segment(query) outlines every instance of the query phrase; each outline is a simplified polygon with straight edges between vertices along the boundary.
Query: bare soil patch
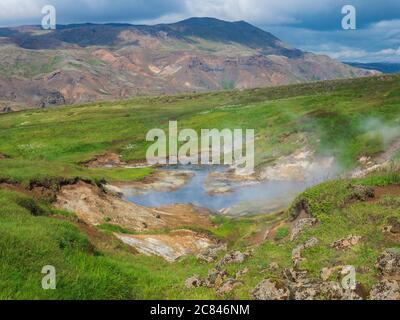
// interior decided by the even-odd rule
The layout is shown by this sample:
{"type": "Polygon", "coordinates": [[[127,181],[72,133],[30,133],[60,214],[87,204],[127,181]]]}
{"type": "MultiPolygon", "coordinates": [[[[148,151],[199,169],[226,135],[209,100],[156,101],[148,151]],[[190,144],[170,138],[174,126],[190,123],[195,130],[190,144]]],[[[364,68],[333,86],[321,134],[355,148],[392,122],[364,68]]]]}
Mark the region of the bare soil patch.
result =
{"type": "Polygon", "coordinates": [[[206,210],[187,205],[177,205],[156,209],[143,207],[124,200],[112,194],[105,192],[97,187],[83,182],[76,183],[78,184],[63,186],[58,194],[55,206],[60,209],[75,212],[82,220],[91,225],[98,225],[106,223],[118,225],[129,230],[138,231],[153,230],[170,227],[194,226],[210,226],[209,216],[209,212],[206,210]]]}
{"type": "Polygon", "coordinates": [[[189,230],[177,230],[166,234],[138,235],[130,235],[115,233],[116,237],[126,244],[133,247],[140,252],[147,255],[156,255],[161,257],[170,262],[174,262],[182,256],[189,254],[198,254],[202,251],[216,244],[214,241],[205,236],[189,230]]]}

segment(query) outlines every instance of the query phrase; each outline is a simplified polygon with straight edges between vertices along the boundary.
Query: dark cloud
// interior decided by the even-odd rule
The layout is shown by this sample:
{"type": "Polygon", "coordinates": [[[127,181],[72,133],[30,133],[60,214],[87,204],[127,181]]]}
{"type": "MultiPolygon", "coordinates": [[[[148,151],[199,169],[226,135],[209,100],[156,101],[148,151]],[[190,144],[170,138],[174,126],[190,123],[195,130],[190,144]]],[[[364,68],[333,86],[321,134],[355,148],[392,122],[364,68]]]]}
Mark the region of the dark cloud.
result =
{"type": "Polygon", "coordinates": [[[300,11],[294,14],[295,22],[289,25],[320,31],[323,30],[337,30],[341,28],[341,20],[343,16],[341,13],[343,6],[348,5],[352,5],[355,7],[357,14],[357,28],[364,28],[374,23],[384,20],[392,20],[400,18],[400,0],[335,0],[329,4],[317,13],[311,10],[300,11]]]}

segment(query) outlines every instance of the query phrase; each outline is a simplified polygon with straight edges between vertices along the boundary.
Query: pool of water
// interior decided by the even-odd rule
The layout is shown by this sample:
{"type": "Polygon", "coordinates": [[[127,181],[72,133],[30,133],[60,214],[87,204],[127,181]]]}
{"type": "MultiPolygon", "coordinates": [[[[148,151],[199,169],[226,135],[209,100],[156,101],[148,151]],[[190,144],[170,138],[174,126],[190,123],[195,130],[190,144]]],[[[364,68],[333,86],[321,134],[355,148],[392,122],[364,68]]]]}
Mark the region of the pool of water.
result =
{"type": "MultiPolygon", "coordinates": [[[[169,167],[168,170],[180,170],[191,171],[194,175],[184,186],[177,190],[164,192],[154,191],[129,196],[128,200],[140,205],[150,207],[157,207],[174,204],[190,204],[201,207],[207,208],[214,212],[233,207],[238,206],[244,207],[254,211],[260,210],[264,207],[270,207],[276,209],[285,207],[292,201],[297,194],[303,191],[314,183],[310,181],[305,182],[287,181],[266,181],[249,185],[233,184],[233,192],[222,194],[210,195],[205,188],[205,182],[208,175],[214,172],[221,172],[228,169],[223,167],[213,166],[185,166],[184,168],[180,167],[169,167]]],[[[263,213],[262,212],[252,212],[254,213],[263,213]]]]}

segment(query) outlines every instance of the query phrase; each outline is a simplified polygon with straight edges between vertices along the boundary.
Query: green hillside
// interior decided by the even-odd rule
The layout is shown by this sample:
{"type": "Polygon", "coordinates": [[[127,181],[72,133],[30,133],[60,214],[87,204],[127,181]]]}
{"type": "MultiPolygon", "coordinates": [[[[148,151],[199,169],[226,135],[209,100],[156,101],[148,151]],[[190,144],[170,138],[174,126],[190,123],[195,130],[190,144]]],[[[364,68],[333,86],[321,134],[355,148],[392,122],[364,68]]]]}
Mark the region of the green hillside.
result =
{"type": "MultiPolygon", "coordinates": [[[[28,187],[35,183],[55,189],[61,184],[82,179],[100,184],[106,181],[129,181],[141,179],[153,171],[149,168],[131,169],[98,169],[85,167],[81,164],[97,155],[114,152],[122,155],[123,160],[143,160],[148,145],[145,141],[146,132],[153,128],[167,128],[169,120],[178,120],[179,127],[199,130],[203,128],[254,128],[256,133],[256,165],[260,167],[294,151],[302,144],[322,155],[334,156],[343,170],[355,169],[359,156],[374,156],[380,154],[400,136],[400,75],[347,80],[320,82],[290,86],[192,95],[149,97],[140,97],[130,100],[26,111],[0,115],[0,299],[130,299],[145,298],[176,299],[183,298],[197,299],[218,298],[212,288],[185,289],[184,280],[196,273],[203,277],[216,264],[200,262],[194,257],[186,257],[171,265],[160,258],[138,255],[115,239],[110,232],[94,227],[86,230],[73,213],[61,212],[51,208],[50,199],[29,193],[28,187]],[[59,272],[57,290],[41,290],[41,266],[54,264],[59,272]]],[[[358,280],[367,291],[380,279],[374,266],[378,256],[386,248],[400,248],[398,239],[386,237],[380,230],[392,219],[400,219],[400,192],[396,189],[400,183],[400,174],[396,164],[400,160],[398,150],[393,157],[393,168],[358,181],[342,180],[325,183],[308,190],[294,202],[293,207],[304,198],[310,205],[310,214],[318,219],[318,225],[302,234],[296,241],[289,241],[287,231],[291,210],[277,214],[236,219],[214,218],[214,227],[207,229],[189,226],[228,243],[229,249],[245,250],[251,243],[250,239],[266,228],[278,226],[277,235],[261,244],[253,245],[255,251],[244,263],[226,266],[230,275],[247,267],[249,271],[242,277],[243,284],[224,297],[229,298],[250,298],[250,291],[264,278],[279,278],[283,269],[291,267],[291,251],[299,244],[313,236],[319,239],[318,245],[304,252],[306,259],[301,266],[317,279],[322,268],[334,265],[354,265],[359,273],[358,280]],[[356,234],[367,240],[345,252],[339,252],[328,245],[334,241],[350,234],[356,234]],[[381,193],[374,201],[353,197],[353,185],[371,186],[381,193]],[[267,269],[272,262],[279,264],[279,269],[267,269]]]]}

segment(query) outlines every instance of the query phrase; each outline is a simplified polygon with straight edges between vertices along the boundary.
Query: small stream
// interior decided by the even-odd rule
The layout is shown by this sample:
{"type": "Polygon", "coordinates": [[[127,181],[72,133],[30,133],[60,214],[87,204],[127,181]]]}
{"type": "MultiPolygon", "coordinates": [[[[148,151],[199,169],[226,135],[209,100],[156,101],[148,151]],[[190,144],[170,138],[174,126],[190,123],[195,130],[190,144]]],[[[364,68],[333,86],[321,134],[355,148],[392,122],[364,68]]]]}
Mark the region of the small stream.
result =
{"type": "Polygon", "coordinates": [[[140,205],[150,207],[158,207],[175,204],[191,204],[200,207],[207,208],[213,212],[217,213],[222,211],[227,214],[235,216],[250,214],[266,213],[278,210],[287,207],[296,196],[307,188],[319,182],[316,181],[266,181],[259,183],[248,184],[236,183],[232,183],[233,191],[228,193],[211,195],[205,190],[205,181],[209,174],[216,172],[222,172],[228,169],[220,166],[178,166],[176,167],[167,167],[166,170],[182,170],[192,172],[193,176],[184,186],[177,190],[164,192],[154,191],[129,196],[128,200],[140,205]]]}

